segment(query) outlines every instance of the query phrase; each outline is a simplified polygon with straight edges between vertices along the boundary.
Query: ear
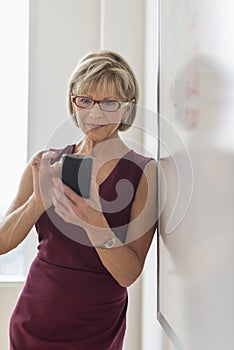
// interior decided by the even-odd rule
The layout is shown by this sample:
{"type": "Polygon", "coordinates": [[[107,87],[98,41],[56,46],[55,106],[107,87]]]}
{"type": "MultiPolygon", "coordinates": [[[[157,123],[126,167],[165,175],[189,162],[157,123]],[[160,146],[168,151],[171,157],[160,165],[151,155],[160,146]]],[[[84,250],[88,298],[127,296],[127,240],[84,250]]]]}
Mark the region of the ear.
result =
{"type": "Polygon", "coordinates": [[[72,110],[72,113],[75,114],[76,112],[75,105],[73,101],[73,97],[70,93],[70,102],[72,110]]]}
{"type": "Polygon", "coordinates": [[[74,121],[75,126],[79,127],[78,121],[77,120],[76,115],[74,112],[71,116],[73,123],[74,121]]]}
{"type": "Polygon", "coordinates": [[[74,123],[77,127],[79,127],[77,119],[77,112],[74,106],[74,103],[72,102],[71,101],[72,105],[72,115],[71,116],[74,123]]]}
{"type": "Polygon", "coordinates": [[[130,101],[126,103],[126,104],[123,109],[122,122],[123,123],[125,123],[128,119],[132,112],[135,104],[135,99],[134,99],[130,101]]]}

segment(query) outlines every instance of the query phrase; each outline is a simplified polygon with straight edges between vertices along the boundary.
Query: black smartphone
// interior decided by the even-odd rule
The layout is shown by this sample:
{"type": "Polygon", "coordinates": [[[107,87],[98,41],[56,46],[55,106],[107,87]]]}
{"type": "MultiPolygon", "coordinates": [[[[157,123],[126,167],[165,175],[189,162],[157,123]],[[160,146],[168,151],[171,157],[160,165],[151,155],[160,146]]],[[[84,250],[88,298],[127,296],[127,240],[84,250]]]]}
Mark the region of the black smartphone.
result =
{"type": "Polygon", "coordinates": [[[90,194],[90,187],[92,172],[93,159],[89,156],[65,155],[63,155],[62,160],[62,167],[61,178],[62,182],[68,186],[79,195],[85,198],[89,198],[90,194]]]}

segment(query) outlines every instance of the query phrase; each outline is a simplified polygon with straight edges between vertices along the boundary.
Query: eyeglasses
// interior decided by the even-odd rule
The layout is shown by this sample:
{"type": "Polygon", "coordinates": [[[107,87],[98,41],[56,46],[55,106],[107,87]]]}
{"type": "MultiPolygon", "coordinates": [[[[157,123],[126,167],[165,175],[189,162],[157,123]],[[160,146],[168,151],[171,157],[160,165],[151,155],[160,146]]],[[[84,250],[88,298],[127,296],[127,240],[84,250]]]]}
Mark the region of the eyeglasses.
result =
{"type": "Polygon", "coordinates": [[[121,108],[124,105],[128,104],[128,102],[122,102],[114,100],[95,100],[91,98],[83,96],[72,96],[72,100],[78,108],[85,109],[91,109],[97,102],[99,106],[99,108],[103,111],[110,112],[114,112],[121,108]]]}

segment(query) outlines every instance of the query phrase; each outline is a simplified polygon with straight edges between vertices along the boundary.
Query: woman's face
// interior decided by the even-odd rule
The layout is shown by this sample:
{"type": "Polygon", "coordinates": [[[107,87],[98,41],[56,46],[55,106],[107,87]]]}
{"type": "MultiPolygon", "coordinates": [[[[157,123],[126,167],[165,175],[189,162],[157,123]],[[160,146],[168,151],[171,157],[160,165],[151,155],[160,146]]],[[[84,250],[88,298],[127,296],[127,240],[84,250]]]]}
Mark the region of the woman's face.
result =
{"type": "MultiPolygon", "coordinates": [[[[77,122],[79,126],[88,139],[94,142],[100,142],[114,138],[118,136],[118,129],[119,125],[123,119],[126,119],[126,115],[125,108],[121,107],[117,110],[113,112],[111,111],[106,111],[101,109],[99,104],[95,103],[92,108],[85,109],[77,106],[73,101],[73,106],[76,116],[77,122]]],[[[115,96],[108,91],[109,90],[104,88],[100,91],[93,91],[82,93],[83,99],[81,100],[84,104],[90,101],[87,99],[93,99],[99,101],[109,101],[114,100],[122,102],[115,96]]]]}

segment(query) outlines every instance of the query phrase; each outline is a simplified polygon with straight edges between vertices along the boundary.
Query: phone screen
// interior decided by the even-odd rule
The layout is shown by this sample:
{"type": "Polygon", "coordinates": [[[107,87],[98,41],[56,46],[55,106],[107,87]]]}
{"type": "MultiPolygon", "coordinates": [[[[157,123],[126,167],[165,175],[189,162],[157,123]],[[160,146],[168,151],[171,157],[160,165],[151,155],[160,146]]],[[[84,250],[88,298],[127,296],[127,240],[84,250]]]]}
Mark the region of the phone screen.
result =
{"type": "Polygon", "coordinates": [[[93,161],[92,157],[88,156],[66,155],[64,155],[63,158],[61,178],[62,182],[68,186],[79,195],[85,198],[89,198],[90,194],[90,187],[92,172],[92,167],[93,161]]]}

